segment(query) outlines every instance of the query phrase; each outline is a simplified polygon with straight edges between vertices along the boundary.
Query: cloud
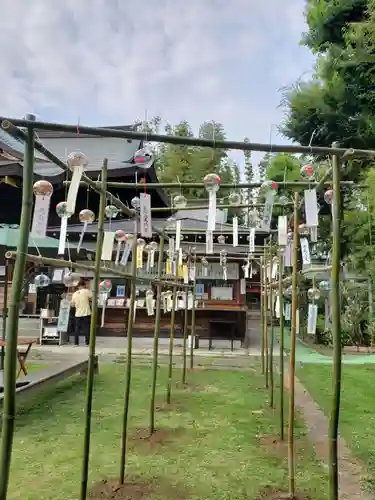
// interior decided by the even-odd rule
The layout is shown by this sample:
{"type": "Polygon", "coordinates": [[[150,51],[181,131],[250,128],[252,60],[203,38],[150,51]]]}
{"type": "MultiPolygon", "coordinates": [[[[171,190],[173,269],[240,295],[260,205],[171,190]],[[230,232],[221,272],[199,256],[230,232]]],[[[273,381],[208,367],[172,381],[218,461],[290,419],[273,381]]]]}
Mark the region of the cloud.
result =
{"type": "Polygon", "coordinates": [[[231,139],[241,139],[247,134],[254,142],[268,142],[271,125],[280,121],[281,111],[277,109],[280,98],[278,89],[311,68],[312,60],[307,51],[298,46],[301,32],[305,30],[301,0],[264,0],[260,3],[253,0],[137,0],[14,0],[10,2],[1,0],[2,27],[0,31],[2,82],[0,97],[1,115],[18,116],[35,111],[44,120],[75,122],[80,117],[81,123],[98,124],[126,124],[140,118],[157,114],[172,123],[186,118],[196,129],[203,120],[222,120],[231,139]]]}

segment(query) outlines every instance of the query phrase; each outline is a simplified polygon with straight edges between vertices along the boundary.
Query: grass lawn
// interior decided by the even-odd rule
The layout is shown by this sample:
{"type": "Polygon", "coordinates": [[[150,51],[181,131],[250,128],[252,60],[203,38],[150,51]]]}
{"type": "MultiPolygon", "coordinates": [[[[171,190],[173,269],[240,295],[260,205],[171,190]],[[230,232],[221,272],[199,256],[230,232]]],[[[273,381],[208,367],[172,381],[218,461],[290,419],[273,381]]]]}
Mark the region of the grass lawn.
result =
{"type": "MultiPolygon", "coordinates": [[[[286,446],[273,442],[278,432],[277,411],[270,410],[266,401],[267,393],[263,388],[263,378],[257,372],[197,371],[187,374],[191,389],[175,388],[172,394],[172,409],[160,408],[156,415],[157,433],[155,439],[141,439],[140,435],[147,429],[151,372],[149,368],[135,367],[133,372],[128,463],[128,475],[133,479],[147,481],[151,492],[147,497],[151,499],[232,500],[256,499],[264,487],[287,488],[287,459],[286,446]]],[[[85,382],[78,378],[65,382],[48,395],[40,396],[39,404],[22,411],[17,418],[9,496],[7,500],[77,500],[79,492],[81,464],[85,382]]],[[[119,471],[120,441],[123,395],[124,366],[119,364],[101,365],[99,376],[96,380],[93,413],[90,470],[90,484],[98,482],[104,478],[117,478],[119,471]]],[[[304,428],[299,422],[296,431],[298,437],[296,482],[298,491],[308,494],[313,498],[325,498],[327,475],[316,461],[304,434],[304,428]]],[[[164,402],[166,370],[162,368],[159,372],[158,403],[164,402]]],[[[174,373],[175,380],[180,379],[180,370],[174,373]]],[[[134,494],[131,498],[142,498],[134,494]]]]}
{"type": "MultiPolygon", "coordinates": [[[[373,396],[374,388],[375,365],[343,365],[343,375],[340,424],[340,432],[354,453],[368,468],[369,473],[368,482],[368,487],[375,493],[375,400],[373,396]]],[[[332,376],[332,366],[306,364],[297,371],[297,375],[305,387],[324,411],[328,414],[331,408],[332,376]]]]}

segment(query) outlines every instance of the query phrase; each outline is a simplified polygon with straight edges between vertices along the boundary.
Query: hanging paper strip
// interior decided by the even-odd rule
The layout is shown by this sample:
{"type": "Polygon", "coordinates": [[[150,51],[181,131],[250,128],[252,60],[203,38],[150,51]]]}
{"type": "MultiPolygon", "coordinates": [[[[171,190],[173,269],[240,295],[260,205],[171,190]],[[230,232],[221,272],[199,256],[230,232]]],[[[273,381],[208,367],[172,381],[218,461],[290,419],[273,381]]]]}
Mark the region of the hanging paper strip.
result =
{"type": "Polygon", "coordinates": [[[188,292],[188,310],[191,310],[193,306],[193,296],[191,292],[188,292]]]}
{"type": "Polygon", "coordinates": [[[316,329],[318,312],[318,306],[315,304],[309,304],[308,309],[308,319],[307,330],[307,334],[314,334],[316,333],[316,329]]]}
{"type": "Polygon", "coordinates": [[[296,312],[296,334],[299,334],[300,328],[300,320],[299,309],[297,309],[296,312]]]}
{"type": "Polygon", "coordinates": [[[277,278],[278,264],[275,262],[273,262],[272,265],[271,276],[272,280],[275,280],[277,278]]]}
{"type": "Polygon", "coordinates": [[[318,206],[316,189],[310,189],[304,191],[305,212],[306,222],[307,227],[318,227],[318,206]]]}
{"type": "Polygon", "coordinates": [[[83,166],[78,166],[74,168],[71,180],[68,191],[67,200],[66,199],[67,206],[66,208],[67,212],[74,214],[76,206],[76,202],[79,188],[83,173],[83,166]]]}
{"type": "Polygon", "coordinates": [[[254,253],[255,251],[255,228],[250,228],[249,237],[249,251],[250,253],[254,253]]]}
{"type": "Polygon", "coordinates": [[[181,220],[176,220],[176,244],[175,249],[176,251],[180,249],[181,241],[181,220]]]}
{"type": "Polygon", "coordinates": [[[171,260],[168,259],[166,262],[166,275],[168,275],[168,276],[172,274],[172,264],[171,260]]]}
{"type": "Polygon", "coordinates": [[[280,301],[279,296],[276,297],[275,308],[275,315],[278,320],[280,317],[280,301]]]}
{"type": "Polygon", "coordinates": [[[58,255],[64,255],[65,251],[67,232],[68,218],[66,217],[62,217],[61,220],[60,233],[59,240],[58,255]]]}
{"type": "Polygon", "coordinates": [[[151,264],[150,266],[151,260],[151,250],[149,250],[147,254],[146,268],[146,272],[149,273],[150,273],[151,269],[151,264]]]}
{"type": "Polygon", "coordinates": [[[152,229],[151,206],[151,196],[146,193],[140,193],[139,197],[140,199],[140,232],[142,237],[147,238],[152,238],[152,229]]]}
{"type": "Polygon", "coordinates": [[[233,247],[237,247],[238,245],[238,217],[236,216],[234,216],[232,221],[233,229],[233,247]]]}
{"type": "Polygon", "coordinates": [[[151,269],[154,268],[155,264],[155,249],[153,248],[152,247],[149,253],[150,260],[150,264],[149,264],[151,269]]]}
{"type": "Polygon", "coordinates": [[[125,266],[127,265],[130,255],[133,243],[133,241],[129,239],[128,238],[125,242],[125,245],[124,250],[121,257],[120,264],[120,265],[125,266]]]}
{"type": "Polygon", "coordinates": [[[117,265],[119,264],[120,256],[121,249],[122,243],[123,242],[119,241],[117,243],[116,255],[115,260],[115,264],[117,265]]]}
{"type": "Polygon", "coordinates": [[[309,246],[309,242],[308,242],[307,238],[301,238],[300,241],[300,245],[302,257],[302,264],[306,266],[309,265],[311,265],[311,258],[309,246]]]}
{"type": "Polygon", "coordinates": [[[154,315],[154,302],[153,295],[151,294],[147,294],[146,292],[146,303],[147,315],[150,316],[154,315]]]}
{"type": "Polygon", "coordinates": [[[318,227],[311,227],[310,230],[310,241],[314,243],[318,241],[318,227]]]}
{"type": "Polygon", "coordinates": [[[143,246],[138,246],[136,251],[136,255],[137,263],[136,265],[137,269],[141,269],[143,266],[143,246]]]}
{"type": "Polygon", "coordinates": [[[189,281],[195,282],[195,278],[196,270],[195,265],[190,265],[188,269],[189,273],[189,281]]]}
{"type": "Polygon", "coordinates": [[[213,233],[211,230],[207,230],[206,233],[206,254],[213,254],[213,233]]]}
{"type": "Polygon", "coordinates": [[[244,276],[245,279],[248,279],[249,277],[249,264],[247,264],[243,266],[244,276]]]}
{"type": "Polygon", "coordinates": [[[102,329],[104,327],[105,319],[105,311],[107,302],[108,294],[106,293],[102,293],[100,298],[101,300],[102,308],[101,321],[101,325],[102,329]]]}
{"type": "Polygon", "coordinates": [[[86,233],[88,225],[88,223],[86,220],[83,225],[83,228],[81,232],[79,242],[77,246],[77,253],[79,253],[83,242],[84,234],[86,233]]]}
{"type": "Polygon", "coordinates": [[[168,293],[166,297],[166,306],[167,312],[171,312],[172,310],[173,303],[172,298],[172,294],[170,293],[168,293]]]}
{"type": "Polygon", "coordinates": [[[210,190],[208,193],[209,197],[208,216],[207,227],[207,231],[215,231],[216,223],[216,191],[210,190]]]}
{"type": "Polygon", "coordinates": [[[278,216],[278,245],[281,247],[286,247],[288,243],[287,230],[287,216],[278,216]]]}
{"type": "Polygon", "coordinates": [[[226,281],[227,281],[227,266],[223,266],[223,280],[226,281]]]}
{"type": "Polygon", "coordinates": [[[169,246],[168,250],[170,257],[171,261],[172,260],[174,252],[175,252],[175,242],[174,238],[169,238],[169,246]]]}
{"type": "Polygon", "coordinates": [[[184,284],[188,284],[189,282],[188,267],[187,265],[183,265],[182,268],[184,284]]]}
{"type": "Polygon", "coordinates": [[[35,237],[42,238],[46,237],[47,231],[48,219],[51,196],[36,195],[35,198],[34,211],[32,224],[31,235],[35,237]]]}
{"type": "Polygon", "coordinates": [[[326,299],[324,304],[325,306],[324,324],[324,330],[326,331],[328,330],[330,325],[329,310],[329,303],[328,299],[326,299]]]}
{"type": "Polygon", "coordinates": [[[291,321],[291,304],[289,303],[285,303],[285,320],[287,321],[291,321]]]}
{"type": "Polygon", "coordinates": [[[273,208],[273,206],[276,192],[277,191],[273,190],[268,192],[265,199],[265,203],[262,220],[261,223],[261,229],[264,231],[269,232],[270,230],[272,216],[273,208]]]}
{"type": "Polygon", "coordinates": [[[292,244],[290,243],[288,243],[285,249],[284,258],[284,266],[287,267],[292,267],[292,244]]]}
{"type": "Polygon", "coordinates": [[[105,261],[111,261],[112,257],[114,241],[115,232],[105,232],[104,235],[103,242],[101,259],[105,261]]]}

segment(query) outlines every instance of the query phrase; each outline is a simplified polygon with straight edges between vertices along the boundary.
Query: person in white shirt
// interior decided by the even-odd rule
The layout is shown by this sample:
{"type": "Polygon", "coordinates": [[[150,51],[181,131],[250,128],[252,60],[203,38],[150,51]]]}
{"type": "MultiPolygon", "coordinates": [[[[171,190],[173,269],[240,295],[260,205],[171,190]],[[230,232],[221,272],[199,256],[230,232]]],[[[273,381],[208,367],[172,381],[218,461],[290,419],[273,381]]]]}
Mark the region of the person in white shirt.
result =
{"type": "Polygon", "coordinates": [[[79,345],[79,337],[84,335],[86,345],[90,344],[89,343],[89,337],[91,317],[91,309],[92,293],[87,287],[85,280],[81,279],[78,285],[78,290],[74,293],[72,297],[71,306],[75,308],[75,320],[74,329],[75,345],[79,345]]]}

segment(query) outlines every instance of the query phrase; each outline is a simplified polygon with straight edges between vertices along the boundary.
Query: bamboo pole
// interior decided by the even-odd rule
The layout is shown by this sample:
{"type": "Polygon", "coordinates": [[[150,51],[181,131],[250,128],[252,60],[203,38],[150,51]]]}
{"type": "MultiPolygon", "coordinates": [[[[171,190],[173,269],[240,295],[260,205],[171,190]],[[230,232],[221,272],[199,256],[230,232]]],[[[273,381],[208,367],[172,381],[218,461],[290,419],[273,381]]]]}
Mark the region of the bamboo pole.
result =
{"type": "MultiPolygon", "coordinates": [[[[172,288],[191,288],[191,285],[187,285],[173,281],[163,280],[156,278],[141,277],[137,276],[135,278],[130,274],[104,266],[100,266],[100,273],[109,272],[113,275],[132,281],[134,280],[141,283],[152,283],[156,285],[159,284],[162,286],[168,286],[172,288]]],[[[82,264],[79,262],[73,262],[61,259],[46,258],[41,256],[37,256],[30,254],[25,254],[26,260],[41,265],[47,265],[58,268],[64,268],[69,267],[78,270],[80,269],[95,272],[95,267],[90,265],[82,264]]],[[[16,252],[8,251],[6,254],[6,258],[11,259],[15,259],[19,253],[16,252]]]]}
{"type": "MultiPolygon", "coordinates": [[[[156,189],[160,188],[165,189],[177,189],[179,190],[195,188],[195,189],[200,188],[204,189],[204,184],[203,182],[162,183],[147,183],[147,189],[156,189]]],[[[323,182],[295,181],[275,182],[278,188],[292,188],[299,189],[304,187],[308,188],[309,187],[313,188],[318,185],[320,188],[324,186],[330,186],[332,183],[325,180],[323,182]]],[[[231,189],[255,189],[262,186],[263,182],[253,182],[249,183],[241,183],[237,184],[233,183],[220,183],[220,190],[231,189]]],[[[118,182],[114,181],[108,183],[108,187],[119,189],[144,189],[144,183],[118,182]]],[[[256,204],[249,204],[230,206],[234,208],[241,206],[246,207],[250,206],[257,207],[264,206],[264,204],[256,204]]],[[[340,185],[351,186],[355,186],[355,181],[341,181],[340,185]]],[[[293,202],[283,205],[277,204],[280,206],[284,206],[293,205],[293,202]]],[[[69,184],[71,181],[65,181],[63,182],[69,184]]]]}
{"type": "Polygon", "coordinates": [[[264,309],[264,327],[263,334],[264,338],[265,360],[265,383],[267,390],[269,387],[269,356],[268,333],[268,295],[267,272],[267,265],[266,250],[266,246],[264,249],[264,309]]]}
{"type": "MultiPolygon", "coordinates": [[[[155,432],[155,404],[156,388],[157,378],[158,358],[159,336],[161,312],[161,300],[162,286],[159,284],[157,284],[157,294],[156,301],[155,322],[154,331],[153,352],[152,375],[152,387],[150,403],[150,423],[149,430],[151,435],[155,432]]],[[[159,250],[158,267],[157,276],[160,277],[162,272],[163,261],[164,251],[164,238],[161,238],[159,244],[159,250]]]]}
{"type": "MultiPolygon", "coordinates": [[[[98,304],[101,258],[104,234],[104,223],[106,200],[105,196],[101,194],[100,199],[98,219],[98,235],[96,245],[95,272],[92,282],[92,307],[90,327],[89,346],[89,356],[87,378],[85,409],[85,425],[84,432],[83,455],[81,479],[80,500],[85,500],[87,496],[88,476],[90,449],[91,427],[92,403],[93,399],[94,377],[97,366],[96,353],[96,334],[97,326],[98,304]]],[[[108,162],[106,158],[103,163],[103,167],[101,171],[101,177],[104,191],[106,187],[108,162]]]]}
{"type": "Polygon", "coordinates": [[[298,249],[298,217],[299,195],[298,191],[295,195],[294,220],[293,225],[293,239],[292,262],[292,319],[290,343],[290,357],[289,380],[289,389],[290,393],[289,398],[289,414],[288,437],[288,458],[289,480],[289,494],[292,499],[295,495],[295,449],[294,436],[295,414],[295,356],[296,336],[297,314],[297,281],[298,249]]]}
{"type": "MultiPolygon", "coordinates": [[[[206,147],[216,149],[229,149],[247,151],[255,151],[275,153],[281,152],[292,153],[303,153],[309,155],[327,155],[331,154],[344,155],[358,155],[371,157],[375,156],[375,151],[369,150],[349,150],[345,148],[334,148],[314,146],[286,145],[265,144],[245,142],[218,140],[214,138],[211,140],[192,137],[185,137],[168,135],[152,134],[144,132],[97,127],[79,126],[80,134],[101,137],[121,138],[170,144],[191,146],[206,147]]],[[[5,117],[0,117],[4,130],[10,122],[17,127],[30,127],[35,129],[55,131],[77,133],[77,124],[73,125],[16,119],[5,117]]]]}
{"type": "Polygon", "coordinates": [[[283,250],[280,250],[279,255],[279,296],[280,326],[280,361],[279,359],[280,367],[279,373],[280,377],[280,409],[279,407],[280,415],[280,438],[283,442],[284,438],[284,323],[284,307],[283,284],[283,277],[282,279],[284,257],[283,250]]]}
{"type": "Polygon", "coordinates": [[[260,259],[260,270],[261,292],[261,302],[260,306],[261,312],[261,333],[260,337],[261,341],[261,373],[265,375],[265,354],[264,331],[264,305],[265,287],[264,278],[265,274],[264,269],[264,259],[262,256],[260,259]]]}
{"type": "Polygon", "coordinates": [[[194,369],[194,360],[195,328],[195,317],[196,307],[195,303],[196,299],[196,289],[195,280],[193,283],[193,289],[192,293],[193,297],[192,311],[191,318],[191,329],[190,334],[191,334],[190,355],[190,369],[194,369]]]}
{"type": "MultiPolygon", "coordinates": [[[[5,274],[4,285],[3,296],[2,325],[2,340],[5,341],[6,339],[6,330],[8,311],[8,296],[9,264],[9,259],[5,259],[5,269],[4,276],[5,274]]],[[[4,371],[4,362],[5,350],[3,345],[1,348],[1,362],[0,369],[4,371]]]]}
{"type": "Polygon", "coordinates": [[[187,342],[188,320],[188,290],[186,290],[185,297],[185,305],[184,320],[183,341],[183,358],[182,379],[182,384],[185,385],[186,383],[186,379],[187,357],[187,342]]]}
{"type": "Polygon", "coordinates": [[[173,353],[174,341],[175,319],[176,308],[177,296],[177,290],[176,287],[173,291],[172,302],[171,320],[170,327],[169,351],[168,375],[167,386],[167,391],[166,398],[167,404],[171,404],[171,392],[172,384],[173,362],[173,353]]]}
{"type": "Polygon", "coordinates": [[[340,263],[341,209],[340,176],[338,156],[333,156],[332,160],[333,178],[333,191],[334,193],[332,207],[332,259],[331,282],[331,300],[332,322],[333,350],[333,363],[332,380],[333,384],[332,399],[332,405],[329,423],[329,500],[338,500],[339,496],[338,446],[341,386],[342,357],[341,336],[340,301],[340,263]]]}
{"type": "MultiPolygon", "coordinates": [[[[124,484],[125,477],[127,444],[128,424],[129,408],[131,384],[132,368],[132,345],[133,335],[134,313],[136,297],[136,280],[132,279],[130,287],[130,300],[128,317],[127,336],[127,351],[126,374],[124,400],[124,407],[122,427],[121,447],[120,470],[120,484],[124,484]]],[[[134,239],[132,249],[132,260],[131,264],[132,276],[135,279],[137,271],[137,261],[136,257],[137,245],[137,239],[135,236],[134,239]]]]}
{"type": "Polygon", "coordinates": [[[16,389],[17,355],[19,311],[26,260],[25,256],[28,248],[32,213],[33,199],[34,141],[34,133],[33,129],[27,129],[27,141],[25,145],[25,159],[23,169],[22,204],[20,222],[20,235],[17,250],[17,257],[15,261],[8,317],[7,346],[5,357],[4,384],[4,393],[2,415],[2,426],[0,452],[0,500],[6,500],[7,496],[10,470],[16,411],[15,393],[16,389]]]}
{"type": "MultiPolygon", "coordinates": [[[[270,292],[270,343],[269,366],[269,370],[270,392],[269,404],[272,409],[274,406],[274,372],[273,368],[274,368],[273,364],[274,362],[273,358],[274,350],[274,333],[273,310],[273,293],[271,285],[269,288],[270,292]]],[[[270,265],[272,268],[271,250],[270,248],[270,265]]]]}
{"type": "MultiPolygon", "coordinates": [[[[188,205],[185,207],[177,208],[172,206],[166,207],[155,207],[150,210],[154,213],[177,211],[180,212],[180,211],[203,210],[207,210],[209,206],[205,205],[200,205],[194,206],[188,205]]],[[[252,208],[263,208],[265,204],[250,204],[252,205],[244,204],[235,205],[227,204],[217,204],[218,209],[232,209],[234,210],[247,208],[251,209],[252,208]]],[[[276,203],[272,206],[279,207],[292,206],[292,203],[284,204],[276,203]]]]}

